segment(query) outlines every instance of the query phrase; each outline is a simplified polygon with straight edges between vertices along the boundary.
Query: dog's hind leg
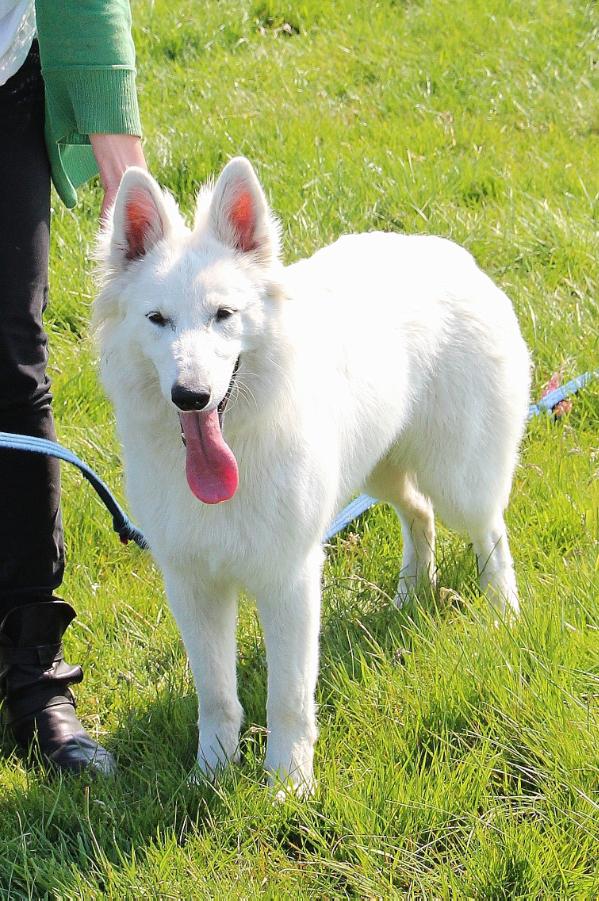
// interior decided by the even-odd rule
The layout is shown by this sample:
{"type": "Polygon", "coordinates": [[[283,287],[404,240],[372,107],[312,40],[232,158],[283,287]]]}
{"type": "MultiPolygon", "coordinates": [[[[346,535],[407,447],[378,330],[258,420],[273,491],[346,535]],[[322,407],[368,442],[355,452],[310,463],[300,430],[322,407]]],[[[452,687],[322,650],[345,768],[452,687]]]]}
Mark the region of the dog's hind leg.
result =
{"type": "Polygon", "coordinates": [[[236,674],[236,593],[231,586],[207,585],[174,570],[164,569],[168,597],[189,657],[199,701],[199,739],[197,762],[201,771],[211,778],[218,768],[238,758],[238,744],[243,712],[237,697],[236,674]]]}
{"type": "Polygon", "coordinates": [[[375,470],[368,482],[368,490],[380,499],[389,503],[393,506],[400,520],[402,529],[403,550],[402,563],[395,600],[396,606],[400,607],[416,592],[417,588],[434,585],[435,573],[435,528],[433,507],[431,501],[418,490],[415,478],[387,461],[383,461],[375,470]]]}
{"type": "Polygon", "coordinates": [[[268,742],[265,765],[271,784],[283,783],[301,796],[313,793],[313,750],[317,735],[315,693],[318,668],[318,639],[320,620],[321,574],[323,553],[319,544],[312,551],[297,570],[264,587],[257,597],[259,611],[264,633],[268,666],[268,698],[267,702],[268,742]]]}

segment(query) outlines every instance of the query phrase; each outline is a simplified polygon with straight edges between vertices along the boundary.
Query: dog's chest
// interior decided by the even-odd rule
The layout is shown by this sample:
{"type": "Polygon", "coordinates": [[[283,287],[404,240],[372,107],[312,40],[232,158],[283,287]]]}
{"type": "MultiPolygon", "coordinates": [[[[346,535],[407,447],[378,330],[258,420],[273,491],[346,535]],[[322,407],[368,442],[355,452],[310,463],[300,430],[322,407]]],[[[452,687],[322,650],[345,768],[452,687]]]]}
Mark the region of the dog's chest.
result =
{"type": "Polygon", "coordinates": [[[265,570],[286,567],[302,543],[320,527],[310,520],[322,516],[319,504],[306,504],[306,497],[319,497],[306,483],[306,474],[285,454],[265,455],[257,448],[245,448],[239,459],[239,488],[231,500],[215,505],[205,505],[192,494],[185,477],[185,452],[179,445],[158,446],[146,441],[142,445],[125,442],[127,487],[132,509],[158,560],[195,561],[215,576],[226,572],[236,581],[248,587],[264,576],[265,570]]]}

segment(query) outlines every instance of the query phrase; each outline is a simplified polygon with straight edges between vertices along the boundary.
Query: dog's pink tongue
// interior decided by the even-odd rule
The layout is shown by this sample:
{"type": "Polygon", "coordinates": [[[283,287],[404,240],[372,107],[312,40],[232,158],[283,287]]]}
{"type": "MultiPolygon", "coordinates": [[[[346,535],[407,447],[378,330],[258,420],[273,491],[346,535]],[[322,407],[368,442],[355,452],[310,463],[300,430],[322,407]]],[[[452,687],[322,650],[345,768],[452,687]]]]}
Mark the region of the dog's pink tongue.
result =
{"type": "Polygon", "coordinates": [[[235,457],[223,438],[220,426],[218,410],[207,413],[187,413],[180,415],[186,446],[186,475],[189,486],[194,495],[205,503],[214,504],[230,499],[234,494],[238,486],[238,469],[235,457]]]}

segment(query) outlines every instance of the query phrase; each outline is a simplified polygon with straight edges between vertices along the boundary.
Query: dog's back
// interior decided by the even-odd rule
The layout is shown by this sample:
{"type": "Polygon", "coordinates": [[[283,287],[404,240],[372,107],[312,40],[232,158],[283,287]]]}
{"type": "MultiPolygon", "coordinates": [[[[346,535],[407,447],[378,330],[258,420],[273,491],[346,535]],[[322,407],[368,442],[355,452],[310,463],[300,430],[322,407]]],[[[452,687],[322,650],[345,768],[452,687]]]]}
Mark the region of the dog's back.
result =
{"type": "Polygon", "coordinates": [[[418,474],[423,491],[439,497],[439,512],[456,528],[466,527],[455,507],[457,489],[463,496],[471,485],[484,503],[485,468],[493,471],[494,490],[507,502],[517,447],[523,428],[528,403],[529,359],[510,301],[479,268],[469,253],[452,242],[433,237],[374,233],[347,236],[287,269],[289,291],[295,307],[290,316],[297,354],[295,381],[306,380],[305,415],[311,429],[325,440],[314,439],[314,454],[339,454],[339,494],[335,503],[364,486],[375,463],[388,455],[395,464],[418,474]]]}

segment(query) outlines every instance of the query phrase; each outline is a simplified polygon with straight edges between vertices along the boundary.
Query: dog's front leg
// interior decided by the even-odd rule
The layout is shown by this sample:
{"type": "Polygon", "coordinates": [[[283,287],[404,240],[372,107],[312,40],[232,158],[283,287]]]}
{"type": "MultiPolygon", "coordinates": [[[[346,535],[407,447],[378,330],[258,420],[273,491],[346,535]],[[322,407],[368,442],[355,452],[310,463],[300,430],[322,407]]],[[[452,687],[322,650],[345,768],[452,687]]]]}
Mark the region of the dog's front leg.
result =
{"type": "Polygon", "coordinates": [[[199,742],[197,760],[201,772],[210,777],[223,765],[238,758],[238,741],[243,712],[237,697],[236,674],[236,591],[229,585],[206,584],[195,578],[186,578],[184,572],[165,571],[167,594],[187,651],[199,700],[199,742]]]}
{"type": "Polygon", "coordinates": [[[271,586],[257,598],[265,638],[268,668],[268,697],[267,704],[268,742],[265,766],[270,775],[271,784],[283,783],[302,795],[313,793],[313,750],[317,735],[315,693],[318,668],[318,640],[320,617],[322,550],[318,545],[295,573],[271,586]]]}

